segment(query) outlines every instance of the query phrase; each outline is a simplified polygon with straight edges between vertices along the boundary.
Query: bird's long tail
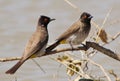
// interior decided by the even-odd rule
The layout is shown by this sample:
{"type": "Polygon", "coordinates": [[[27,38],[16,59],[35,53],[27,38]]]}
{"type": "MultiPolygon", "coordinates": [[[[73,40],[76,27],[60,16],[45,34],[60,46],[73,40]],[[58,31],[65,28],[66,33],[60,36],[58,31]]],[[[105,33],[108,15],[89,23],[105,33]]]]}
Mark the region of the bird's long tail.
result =
{"type": "Polygon", "coordinates": [[[18,69],[25,61],[23,60],[18,61],[12,68],[10,68],[7,72],[6,70],[6,74],[14,74],[18,69]]]}
{"type": "Polygon", "coordinates": [[[50,46],[46,48],[46,52],[50,52],[52,50],[60,44],[60,41],[57,41],[51,45],[50,46]]]}

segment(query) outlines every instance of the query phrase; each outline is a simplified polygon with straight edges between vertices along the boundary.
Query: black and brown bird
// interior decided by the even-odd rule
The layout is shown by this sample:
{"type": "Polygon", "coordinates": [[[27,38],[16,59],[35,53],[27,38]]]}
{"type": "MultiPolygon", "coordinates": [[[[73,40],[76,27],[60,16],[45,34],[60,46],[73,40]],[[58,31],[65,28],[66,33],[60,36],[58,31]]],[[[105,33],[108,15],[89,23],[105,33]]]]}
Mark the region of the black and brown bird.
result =
{"type": "Polygon", "coordinates": [[[45,49],[47,44],[49,35],[48,34],[47,26],[49,22],[54,20],[56,19],[52,19],[46,16],[43,16],[43,15],[39,18],[36,30],[33,34],[29,41],[28,42],[25,48],[21,59],[19,60],[21,61],[19,61],[11,68],[7,71],[6,70],[6,74],[14,74],[23,63],[30,58],[35,58],[33,57],[41,56],[45,53],[45,49]]]}
{"type": "Polygon", "coordinates": [[[46,48],[46,52],[48,52],[52,50],[57,46],[60,44],[70,44],[71,46],[74,45],[78,45],[82,43],[87,37],[91,28],[91,23],[90,22],[92,17],[89,13],[85,12],[83,12],[80,17],[80,19],[73,24],[61,35],[57,38],[56,42],[51,45],[50,46],[46,48]]]}

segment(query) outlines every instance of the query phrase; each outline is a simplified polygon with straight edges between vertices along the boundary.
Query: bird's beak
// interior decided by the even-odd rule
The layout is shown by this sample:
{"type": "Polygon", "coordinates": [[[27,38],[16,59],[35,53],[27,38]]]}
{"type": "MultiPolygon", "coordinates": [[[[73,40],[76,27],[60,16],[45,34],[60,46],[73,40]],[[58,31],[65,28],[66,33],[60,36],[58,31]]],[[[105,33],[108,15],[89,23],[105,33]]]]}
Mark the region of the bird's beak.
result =
{"type": "Polygon", "coordinates": [[[50,19],[50,21],[53,21],[57,19],[55,19],[50,19]]]}
{"type": "Polygon", "coordinates": [[[94,17],[92,16],[87,17],[90,19],[94,17]]]}

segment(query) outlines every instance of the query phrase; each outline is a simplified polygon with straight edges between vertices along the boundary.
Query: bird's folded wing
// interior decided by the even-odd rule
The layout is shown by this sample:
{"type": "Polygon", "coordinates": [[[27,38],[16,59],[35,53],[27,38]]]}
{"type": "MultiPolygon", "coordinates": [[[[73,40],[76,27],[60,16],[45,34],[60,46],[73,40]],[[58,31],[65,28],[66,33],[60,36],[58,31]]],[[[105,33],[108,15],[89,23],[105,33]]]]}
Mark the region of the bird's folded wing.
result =
{"type": "Polygon", "coordinates": [[[61,35],[60,36],[57,40],[58,41],[64,40],[65,39],[69,37],[76,32],[79,31],[80,27],[79,23],[77,22],[75,23],[70,27],[61,35]]]}
{"type": "Polygon", "coordinates": [[[34,33],[31,38],[28,42],[24,51],[23,56],[24,58],[25,56],[25,60],[26,59],[33,55],[34,54],[35,54],[39,51],[47,44],[48,38],[49,37],[47,37],[42,34],[42,35],[35,33],[34,33]]]}

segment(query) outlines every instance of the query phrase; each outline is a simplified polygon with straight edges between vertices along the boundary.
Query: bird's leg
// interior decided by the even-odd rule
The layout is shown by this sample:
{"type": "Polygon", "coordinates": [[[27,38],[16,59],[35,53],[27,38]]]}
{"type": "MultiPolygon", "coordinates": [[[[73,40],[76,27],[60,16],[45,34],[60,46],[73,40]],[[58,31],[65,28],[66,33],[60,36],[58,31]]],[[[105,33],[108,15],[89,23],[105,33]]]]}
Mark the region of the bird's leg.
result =
{"type": "Polygon", "coordinates": [[[89,47],[82,43],[81,43],[83,46],[84,47],[85,47],[86,51],[89,47]]]}
{"type": "Polygon", "coordinates": [[[83,47],[87,46],[85,44],[81,43],[83,46],[83,47]]]}
{"type": "Polygon", "coordinates": [[[69,41],[69,43],[72,49],[72,53],[73,51],[73,46],[71,41],[69,41]]]}

